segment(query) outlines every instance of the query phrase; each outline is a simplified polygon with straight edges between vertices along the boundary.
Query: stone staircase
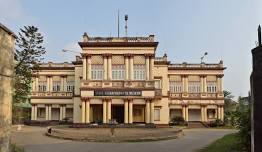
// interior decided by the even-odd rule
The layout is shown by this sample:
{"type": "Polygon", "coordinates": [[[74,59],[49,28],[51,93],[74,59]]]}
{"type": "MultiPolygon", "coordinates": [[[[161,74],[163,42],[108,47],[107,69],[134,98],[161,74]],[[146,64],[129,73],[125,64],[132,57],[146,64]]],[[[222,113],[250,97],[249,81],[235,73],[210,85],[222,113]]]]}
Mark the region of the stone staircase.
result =
{"type": "Polygon", "coordinates": [[[189,122],[188,123],[188,128],[208,128],[208,125],[202,122],[198,121],[191,121],[189,122]]]}

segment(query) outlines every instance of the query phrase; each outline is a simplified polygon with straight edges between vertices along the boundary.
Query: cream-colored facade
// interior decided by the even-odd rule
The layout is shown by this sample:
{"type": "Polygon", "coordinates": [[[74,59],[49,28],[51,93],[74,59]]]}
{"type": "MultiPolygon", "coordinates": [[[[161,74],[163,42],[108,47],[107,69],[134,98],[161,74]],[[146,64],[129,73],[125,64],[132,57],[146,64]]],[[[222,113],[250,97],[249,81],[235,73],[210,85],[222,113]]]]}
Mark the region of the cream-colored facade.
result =
{"type": "Polygon", "coordinates": [[[65,118],[72,118],[74,123],[109,123],[113,120],[119,123],[132,124],[132,123],[161,124],[168,124],[171,118],[177,116],[181,116],[187,121],[199,121],[206,122],[218,119],[223,120],[224,114],[223,106],[224,102],[222,80],[224,67],[222,61],[216,64],[190,64],[186,63],[178,64],[172,64],[167,60],[167,56],[159,57],[155,57],[155,53],[158,43],[154,41],[154,36],[142,37],[90,37],[85,33],[82,40],[79,44],[82,49],[81,56],[77,56],[76,60],[71,63],[46,63],[41,65],[34,73],[31,102],[32,104],[32,120],[62,120],[65,118]]]}

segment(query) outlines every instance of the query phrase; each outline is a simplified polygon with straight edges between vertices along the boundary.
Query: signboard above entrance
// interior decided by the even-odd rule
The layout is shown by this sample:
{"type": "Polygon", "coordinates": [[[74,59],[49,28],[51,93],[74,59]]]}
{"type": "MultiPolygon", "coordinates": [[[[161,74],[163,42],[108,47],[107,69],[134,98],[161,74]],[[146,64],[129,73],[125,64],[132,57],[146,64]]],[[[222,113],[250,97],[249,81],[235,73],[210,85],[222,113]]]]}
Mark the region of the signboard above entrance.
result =
{"type": "Polygon", "coordinates": [[[142,95],[142,91],[110,91],[104,90],[100,90],[98,91],[94,91],[94,96],[140,96],[142,95]]]}

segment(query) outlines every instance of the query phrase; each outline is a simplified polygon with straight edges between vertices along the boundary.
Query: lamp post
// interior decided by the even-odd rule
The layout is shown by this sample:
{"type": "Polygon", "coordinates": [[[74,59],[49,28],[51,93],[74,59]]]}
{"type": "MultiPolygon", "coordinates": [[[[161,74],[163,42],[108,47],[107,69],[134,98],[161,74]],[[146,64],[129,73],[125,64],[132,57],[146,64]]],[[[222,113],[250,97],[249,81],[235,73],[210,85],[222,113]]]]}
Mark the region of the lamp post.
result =
{"type": "Polygon", "coordinates": [[[203,61],[204,57],[208,55],[208,52],[205,52],[203,56],[201,58],[201,63],[203,63],[203,61]]]}

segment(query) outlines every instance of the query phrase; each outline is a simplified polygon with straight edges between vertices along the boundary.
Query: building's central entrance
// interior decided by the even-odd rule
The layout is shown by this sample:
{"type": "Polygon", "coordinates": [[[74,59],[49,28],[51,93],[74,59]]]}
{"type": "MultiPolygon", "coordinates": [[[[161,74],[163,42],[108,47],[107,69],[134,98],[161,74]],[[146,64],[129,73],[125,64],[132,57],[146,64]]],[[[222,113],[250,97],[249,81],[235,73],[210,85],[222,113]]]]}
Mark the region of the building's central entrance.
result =
{"type": "Polygon", "coordinates": [[[112,105],[112,119],[114,119],[119,123],[124,123],[124,106],[122,105],[112,105]]]}

